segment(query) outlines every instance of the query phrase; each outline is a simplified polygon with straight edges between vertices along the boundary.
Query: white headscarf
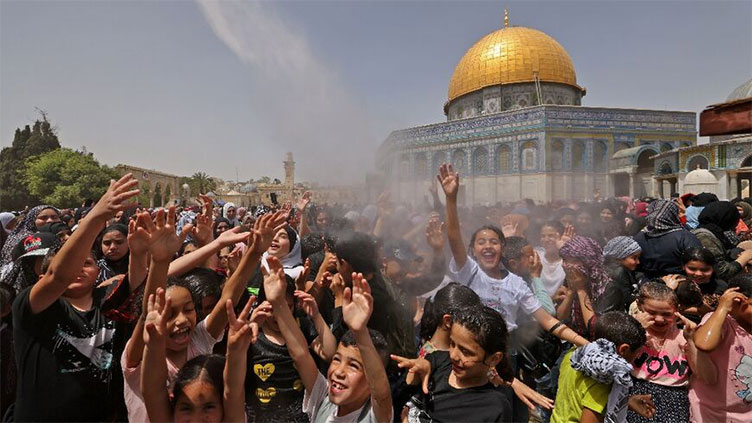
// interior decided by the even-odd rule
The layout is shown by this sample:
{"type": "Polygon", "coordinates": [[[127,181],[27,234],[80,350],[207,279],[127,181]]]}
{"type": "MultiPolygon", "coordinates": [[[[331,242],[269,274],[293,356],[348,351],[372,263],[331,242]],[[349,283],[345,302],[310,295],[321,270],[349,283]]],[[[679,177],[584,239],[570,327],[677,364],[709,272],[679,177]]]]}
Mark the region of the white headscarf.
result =
{"type": "Polygon", "coordinates": [[[12,221],[15,217],[16,216],[12,213],[8,212],[4,212],[0,213],[0,228],[3,230],[8,234],[11,232],[5,228],[11,220],[12,221]]]}
{"type": "MultiPolygon", "coordinates": [[[[289,253],[280,260],[282,264],[285,274],[295,279],[302,273],[304,268],[302,259],[301,240],[299,235],[294,230],[296,237],[295,242],[289,253]]],[[[269,267],[267,262],[268,252],[264,252],[262,259],[262,266],[269,272],[269,267]]]]}
{"type": "Polygon", "coordinates": [[[240,223],[237,217],[237,208],[235,204],[231,202],[228,202],[223,205],[222,212],[222,216],[230,221],[232,227],[238,226],[240,223]],[[233,207],[236,211],[236,217],[232,219],[230,219],[227,215],[228,209],[233,207]]]}

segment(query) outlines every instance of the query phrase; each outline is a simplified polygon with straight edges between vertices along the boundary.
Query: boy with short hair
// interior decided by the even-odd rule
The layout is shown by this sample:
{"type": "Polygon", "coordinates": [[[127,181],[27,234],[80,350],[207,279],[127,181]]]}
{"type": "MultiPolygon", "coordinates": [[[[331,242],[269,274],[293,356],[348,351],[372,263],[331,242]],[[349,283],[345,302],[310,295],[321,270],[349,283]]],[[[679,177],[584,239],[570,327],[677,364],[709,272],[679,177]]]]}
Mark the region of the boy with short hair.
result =
{"type": "Polygon", "coordinates": [[[269,273],[264,269],[264,288],[268,301],[272,303],[276,318],[289,352],[294,361],[305,390],[303,409],[309,416],[312,423],[335,422],[391,422],[393,417],[390,387],[384,366],[387,359],[383,337],[368,329],[367,324],[373,309],[373,300],[368,283],[361,274],[352,273],[352,288],[345,288],[342,310],[344,320],[351,330],[341,339],[327,372],[327,378],[320,374],[310,353],[308,345],[285,300],[286,281],[279,259],[268,257],[269,273]]]}
{"type": "Polygon", "coordinates": [[[627,405],[646,417],[650,416],[654,410],[649,396],[641,396],[627,397],[631,383],[632,362],[638,351],[646,342],[645,330],[638,321],[626,313],[614,311],[603,314],[597,321],[595,328],[596,341],[567,353],[562,361],[557,395],[551,421],[555,423],[590,423],[608,421],[626,421],[627,405]]]}
{"type": "Polygon", "coordinates": [[[112,378],[118,374],[113,369],[113,355],[117,354],[118,342],[125,340],[123,328],[105,316],[106,310],[120,306],[139,282],[126,282],[127,278],[107,287],[94,288],[100,270],[92,253],[92,247],[99,232],[116,212],[128,208],[127,200],[138,194],[138,181],[129,174],[116,181],[111,181],[109,188],[75,232],[54,257],[49,266],[38,282],[20,293],[13,303],[13,320],[16,362],[18,370],[18,387],[14,413],[15,421],[104,421],[122,399],[120,385],[112,378]]]}

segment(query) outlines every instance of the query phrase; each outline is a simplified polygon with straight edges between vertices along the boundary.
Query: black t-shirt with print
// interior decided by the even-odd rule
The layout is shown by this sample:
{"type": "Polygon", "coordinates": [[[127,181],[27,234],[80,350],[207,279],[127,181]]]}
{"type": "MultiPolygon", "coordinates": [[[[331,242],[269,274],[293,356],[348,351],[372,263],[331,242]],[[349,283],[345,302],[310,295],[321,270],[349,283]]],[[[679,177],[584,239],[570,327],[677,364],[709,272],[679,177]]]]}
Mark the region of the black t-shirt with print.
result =
{"type": "Polygon", "coordinates": [[[481,386],[463,389],[454,388],[448,383],[452,367],[448,351],[436,351],[425,356],[431,365],[430,395],[420,395],[421,403],[419,407],[423,412],[419,415],[420,422],[457,422],[462,421],[485,422],[497,422],[512,421],[512,408],[507,397],[502,389],[494,387],[491,383],[481,386]]]}
{"type": "MultiPolygon", "coordinates": [[[[245,386],[246,392],[246,412],[248,416],[248,421],[259,422],[309,422],[308,416],[303,412],[303,403],[304,387],[286,345],[278,345],[267,338],[261,330],[257,340],[249,349],[248,356],[245,386]]],[[[301,316],[298,320],[308,345],[316,338],[317,334],[313,325],[308,318],[301,316]]]]}
{"type": "Polygon", "coordinates": [[[124,347],[127,336],[124,323],[116,323],[105,316],[106,311],[116,309],[128,300],[129,293],[127,279],[107,287],[94,289],[92,308],[87,311],[79,311],[66,300],[61,298],[39,314],[32,314],[29,298],[31,287],[21,292],[12,305],[15,351],[18,376],[18,383],[14,415],[15,421],[102,421],[112,416],[113,410],[119,409],[123,401],[123,383],[118,358],[124,347]]]}

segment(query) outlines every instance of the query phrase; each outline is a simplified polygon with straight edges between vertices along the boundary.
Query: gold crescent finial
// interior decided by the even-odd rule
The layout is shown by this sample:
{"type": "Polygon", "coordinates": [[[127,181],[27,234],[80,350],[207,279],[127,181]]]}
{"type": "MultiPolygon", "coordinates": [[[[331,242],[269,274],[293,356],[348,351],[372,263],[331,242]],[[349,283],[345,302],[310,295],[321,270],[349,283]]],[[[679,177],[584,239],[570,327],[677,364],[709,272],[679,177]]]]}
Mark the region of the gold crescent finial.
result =
{"type": "Polygon", "coordinates": [[[509,25],[509,17],[508,8],[505,7],[504,12],[504,26],[506,29],[509,25]]]}

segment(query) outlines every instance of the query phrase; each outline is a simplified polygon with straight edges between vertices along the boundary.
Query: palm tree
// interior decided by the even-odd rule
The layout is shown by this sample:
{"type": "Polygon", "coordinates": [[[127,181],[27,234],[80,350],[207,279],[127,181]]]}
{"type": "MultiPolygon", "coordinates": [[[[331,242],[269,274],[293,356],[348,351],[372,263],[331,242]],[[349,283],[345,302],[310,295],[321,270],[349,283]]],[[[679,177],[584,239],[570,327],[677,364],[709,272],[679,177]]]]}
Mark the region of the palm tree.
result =
{"type": "Polygon", "coordinates": [[[192,185],[193,189],[198,192],[195,194],[202,193],[206,193],[215,190],[217,185],[215,181],[207,174],[203,172],[195,172],[191,177],[191,181],[190,185],[192,185]]]}

